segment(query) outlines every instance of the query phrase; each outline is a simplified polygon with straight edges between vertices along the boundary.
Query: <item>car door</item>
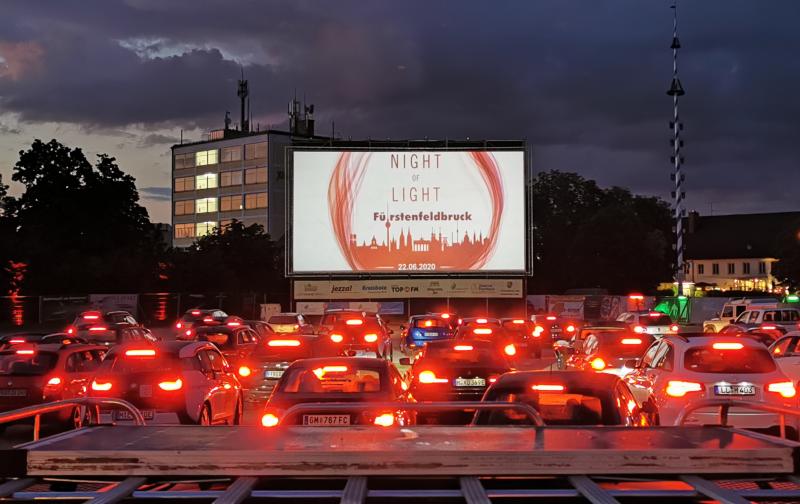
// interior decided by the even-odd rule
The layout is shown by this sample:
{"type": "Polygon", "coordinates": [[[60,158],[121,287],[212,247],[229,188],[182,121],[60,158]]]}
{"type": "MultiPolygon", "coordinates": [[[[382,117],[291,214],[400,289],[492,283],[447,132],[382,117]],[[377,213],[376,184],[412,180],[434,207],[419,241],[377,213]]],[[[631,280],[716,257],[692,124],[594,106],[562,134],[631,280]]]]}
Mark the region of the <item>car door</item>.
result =
{"type": "Polygon", "coordinates": [[[207,399],[211,405],[212,413],[215,409],[216,401],[214,395],[219,387],[219,382],[213,369],[211,361],[207,350],[201,349],[195,353],[194,359],[188,367],[184,374],[187,378],[187,382],[186,403],[187,411],[194,420],[199,419],[200,410],[202,403],[207,399]]]}
{"type": "Polygon", "coordinates": [[[657,340],[646,350],[643,356],[637,364],[637,368],[626,377],[626,380],[629,384],[633,393],[640,404],[646,402],[651,393],[651,389],[648,374],[652,368],[652,364],[658,351],[664,342],[657,340]]]}
{"type": "Polygon", "coordinates": [[[82,373],[84,362],[83,352],[78,351],[74,351],[66,355],[64,371],[64,381],[62,397],[64,399],[79,397],[83,396],[86,385],[82,373]]]}
{"type": "Polygon", "coordinates": [[[216,386],[212,396],[212,415],[215,422],[231,415],[233,407],[231,399],[232,391],[236,392],[235,382],[231,378],[231,368],[219,351],[215,349],[206,350],[214,375],[216,386]]]}

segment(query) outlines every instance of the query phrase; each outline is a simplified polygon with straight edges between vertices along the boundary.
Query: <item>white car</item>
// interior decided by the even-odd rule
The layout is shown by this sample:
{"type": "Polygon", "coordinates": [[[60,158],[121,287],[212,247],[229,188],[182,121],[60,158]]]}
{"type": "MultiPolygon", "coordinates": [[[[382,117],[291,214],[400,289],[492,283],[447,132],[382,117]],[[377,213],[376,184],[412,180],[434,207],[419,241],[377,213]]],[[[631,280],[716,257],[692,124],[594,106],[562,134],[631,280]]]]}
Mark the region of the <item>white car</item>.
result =
{"type": "Polygon", "coordinates": [[[679,326],[672,321],[669,315],[656,311],[645,310],[645,311],[622,312],[615,321],[626,324],[634,333],[644,333],[656,336],[661,336],[669,334],[676,334],[679,330],[679,326]]]}
{"type": "Polygon", "coordinates": [[[776,341],[768,348],[781,371],[792,380],[797,385],[800,380],[800,331],[792,331],[776,341]]]}
{"type": "MultiPolygon", "coordinates": [[[[696,337],[668,336],[655,341],[635,365],[635,370],[625,377],[640,404],[650,403],[649,408],[657,410],[660,425],[674,425],[682,409],[692,402],[705,399],[727,399],[744,402],[762,402],[781,407],[797,408],[798,401],[795,383],[779,369],[767,348],[757,341],[749,338],[700,335],[696,337]]],[[[728,423],[736,427],[768,429],[779,426],[779,415],[750,409],[731,407],[728,414],[728,423]]],[[[685,424],[719,424],[719,406],[696,410],[687,416],[685,424]]],[[[787,417],[787,424],[797,429],[797,418],[787,417]]]]}

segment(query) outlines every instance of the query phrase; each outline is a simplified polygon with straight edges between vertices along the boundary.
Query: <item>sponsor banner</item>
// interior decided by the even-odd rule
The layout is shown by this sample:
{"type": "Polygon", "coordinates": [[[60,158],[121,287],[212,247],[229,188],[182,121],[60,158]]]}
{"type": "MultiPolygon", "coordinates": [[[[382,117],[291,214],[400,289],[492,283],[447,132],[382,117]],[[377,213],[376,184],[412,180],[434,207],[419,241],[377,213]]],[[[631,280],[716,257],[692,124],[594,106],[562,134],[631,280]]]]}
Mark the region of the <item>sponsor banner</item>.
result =
{"type": "Polygon", "coordinates": [[[137,316],[138,300],[138,294],[89,294],[89,302],[92,308],[103,312],[120,310],[130,312],[134,317],[137,316]]]}
{"type": "Polygon", "coordinates": [[[578,296],[556,295],[554,296],[548,296],[547,303],[548,308],[547,311],[564,318],[573,319],[583,319],[584,311],[584,302],[585,296],[580,295],[578,296]]]}
{"type": "Polygon", "coordinates": [[[281,304],[270,303],[268,304],[260,304],[260,321],[267,321],[272,315],[276,315],[281,313],[281,304]]]}
{"type": "Polygon", "coordinates": [[[370,311],[377,309],[377,313],[384,315],[401,315],[405,314],[405,306],[404,302],[382,302],[378,303],[356,302],[343,302],[331,303],[312,301],[297,301],[295,305],[295,310],[299,313],[306,315],[323,315],[326,308],[355,309],[370,311]]]}
{"type": "Polygon", "coordinates": [[[380,280],[344,280],[294,281],[294,298],[300,300],[372,299],[405,298],[522,298],[523,281],[519,279],[432,279],[402,280],[380,280]]]}
{"type": "Polygon", "coordinates": [[[525,188],[524,152],[520,151],[297,151],[293,152],[293,193],[291,268],[294,273],[337,273],[372,272],[405,274],[423,272],[524,272],[526,267],[525,188]]]}

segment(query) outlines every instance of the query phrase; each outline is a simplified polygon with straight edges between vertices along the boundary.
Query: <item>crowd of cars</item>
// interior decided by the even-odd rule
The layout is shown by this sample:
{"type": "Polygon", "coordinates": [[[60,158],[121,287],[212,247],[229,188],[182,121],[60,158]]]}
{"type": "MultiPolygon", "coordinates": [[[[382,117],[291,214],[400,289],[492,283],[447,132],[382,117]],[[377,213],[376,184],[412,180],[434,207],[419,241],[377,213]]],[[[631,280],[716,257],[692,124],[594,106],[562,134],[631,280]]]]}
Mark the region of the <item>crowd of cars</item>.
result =
{"type": "MultiPolygon", "coordinates": [[[[687,404],[702,400],[738,400],[727,412],[727,422],[743,428],[774,429],[779,423],[778,415],[767,410],[751,411],[744,408],[748,403],[797,409],[800,350],[799,312],[793,308],[751,306],[713,334],[680,327],[666,314],[648,309],[621,313],[615,321],[592,322],[571,320],[549,313],[522,318],[460,317],[453,313],[429,313],[410,316],[395,332],[379,314],[358,310],[330,309],[315,326],[300,313],[280,313],[265,321],[246,320],[217,309],[190,309],[174,324],[172,336],[161,341],[126,312],[83,312],[62,334],[23,333],[0,339],[0,375],[8,384],[0,387],[0,410],[77,397],[121,398],[140,408],[146,421],[205,425],[242,423],[246,410],[256,411],[262,427],[274,430],[286,425],[325,426],[368,425],[383,427],[423,424],[473,425],[530,424],[535,420],[521,408],[484,409],[477,403],[519,403],[533,408],[546,424],[639,426],[720,423],[718,406],[708,406],[681,415],[687,404]]],[[[51,418],[66,427],[78,427],[88,422],[132,422],[128,411],[99,409],[99,419],[91,409],[76,406],[51,418]]]]}

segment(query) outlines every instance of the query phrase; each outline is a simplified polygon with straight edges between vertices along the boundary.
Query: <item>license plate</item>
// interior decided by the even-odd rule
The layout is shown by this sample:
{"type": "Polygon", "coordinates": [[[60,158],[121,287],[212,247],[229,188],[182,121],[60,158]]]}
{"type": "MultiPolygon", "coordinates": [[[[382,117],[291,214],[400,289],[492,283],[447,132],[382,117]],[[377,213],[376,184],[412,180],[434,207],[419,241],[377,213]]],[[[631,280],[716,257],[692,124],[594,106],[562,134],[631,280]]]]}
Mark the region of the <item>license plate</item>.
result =
{"type": "Polygon", "coordinates": [[[350,415],[303,415],[302,419],[303,425],[310,426],[345,426],[350,425],[350,415]]]}
{"type": "Polygon", "coordinates": [[[283,370],[269,370],[265,371],[265,378],[272,379],[277,379],[281,378],[284,372],[283,370]]]}
{"type": "Polygon", "coordinates": [[[714,390],[716,395],[755,395],[755,385],[716,385],[714,390]]]}
{"type": "Polygon", "coordinates": [[[485,386],[486,382],[484,378],[472,378],[468,379],[460,378],[455,378],[455,387],[481,387],[485,386]]]}
{"type": "Polygon", "coordinates": [[[152,385],[140,385],[139,388],[139,394],[141,398],[148,398],[152,397],[153,393],[153,390],[152,385]]]}
{"type": "Polygon", "coordinates": [[[23,397],[27,396],[27,389],[0,389],[0,397],[23,397]]]}
{"type": "Polygon", "coordinates": [[[426,332],[425,331],[424,336],[430,338],[438,337],[439,335],[438,333],[434,332],[426,332]]]}
{"type": "MultiPolygon", "coordinates": [[[[126,410],[114,410],[112,414],[112,419],[115,421],[133,421],[134,418],[130,411],[126,410]]],[[[141,414],[145,420],[153,420],[155,416],[155,410],[141,410],[141,414]]]]}
{"type": "Polygon", "coordinates": [[[551,328],[551,333],[559,333],[563,330],[561,328],[556,326],[551,328]]]}
{"type": "Polygon", "coordinates": [[[375,351],[363,350],[357,350],[353,353],[355,357],[377,357],[377,355],[375,351]]]}

